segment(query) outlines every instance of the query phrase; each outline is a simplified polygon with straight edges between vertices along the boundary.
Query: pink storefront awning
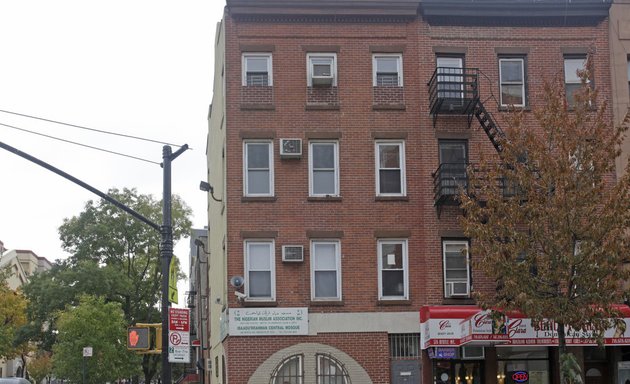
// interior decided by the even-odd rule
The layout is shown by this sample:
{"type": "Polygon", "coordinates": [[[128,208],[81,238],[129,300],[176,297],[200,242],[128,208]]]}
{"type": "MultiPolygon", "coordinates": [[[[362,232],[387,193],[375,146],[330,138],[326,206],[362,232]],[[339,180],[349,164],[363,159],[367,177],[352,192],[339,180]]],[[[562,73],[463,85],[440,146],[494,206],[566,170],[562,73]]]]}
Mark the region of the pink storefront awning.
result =
{"type": "MultiPolygon", "coordinates": [[[[516,311],[509,312],[503,315],[496,312],[486,311],[474,306],[425,306],[420,309],[421,340],[422,349],[433,347],[455,347],[470,344],[476,345],[549,346],[557,346],[558,342],[557,324],[552,320],[544,320],[535,322],[516,311]]],[[[604,334],[604,345],[630,345],[630,307],[623,305],[613,307],[623,316],[616,320],[611,320],[612,325],[604,334]]],[[[596,336],[592,329],[575,330],[567,327],[565,332],[568,345],[597,345],[596,336]]]]}

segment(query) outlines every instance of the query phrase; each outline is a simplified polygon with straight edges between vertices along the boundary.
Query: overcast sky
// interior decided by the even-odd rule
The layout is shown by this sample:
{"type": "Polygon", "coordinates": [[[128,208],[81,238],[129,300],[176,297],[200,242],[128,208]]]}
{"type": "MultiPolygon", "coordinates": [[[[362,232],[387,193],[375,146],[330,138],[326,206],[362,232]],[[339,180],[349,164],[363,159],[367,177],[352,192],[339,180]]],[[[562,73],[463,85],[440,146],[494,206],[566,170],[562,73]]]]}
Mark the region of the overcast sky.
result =
{"type": "MultiPolygon", "coordinates": [[[[198,189],[199,181],[206,178],[205,147],[208,109],[212,95],[213,52],[216,23],[221,19],[225,0],[106,0],[5,0],[0,5],[0,109],[97,129],[138,136],[180,145],[185,143],[194,149],[181,154],[173,163],[173,193],[179,194],[194,210],[193,224],[197,229],[207,225],[206,195],[198,189]]],[[[8,249],[29,249],[51,261],[68,256],[61,249],[58,230],[64,219],[78,215],[87,201],[98,197],[55,174],[0,148],[0,239],[8,249]]],[[[162,199],[162,171],[160,166],[53,140],[0,125],[0,141],[41,159],[103,191],[113,187],[128,187],[162,199]]],[[[135,156],[158,163],[162,160],[162,145],[98,134],[0,112],[0,123],[135,156]]],[[[187,268],[188,242],[188,238],[175,245],[175,252],[187,268]]]]}

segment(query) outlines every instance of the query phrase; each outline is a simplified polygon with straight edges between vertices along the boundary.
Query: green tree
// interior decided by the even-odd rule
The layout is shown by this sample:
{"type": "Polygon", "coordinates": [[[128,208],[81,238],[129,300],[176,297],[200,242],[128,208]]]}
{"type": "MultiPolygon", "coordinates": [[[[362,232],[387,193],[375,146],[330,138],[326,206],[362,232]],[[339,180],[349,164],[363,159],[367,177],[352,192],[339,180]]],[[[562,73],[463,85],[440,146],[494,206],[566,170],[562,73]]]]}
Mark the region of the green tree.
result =
{"type": "Polygon", "coordinates": [[[461,219],[465,234],[471,238],[471,253],[477,256],[475,267],[497,282],[496,292],[477,295],[483,307],[504,310],[517,309],[537,321],[548,319],[557,322],[563,384],[581,382],[573,356],[566,351],[566,326],[577,330],[592,327],[600,337],[618,315],[614,305],[627,299],[623,284],[630,276],[623,264],[628,261],[630,212],[630,172],[615,182],[615,158],[620,154],[619,145],[625,128],[612,128],[606,102],[597,99],[597,92],[588,84],[589,70],[580,73],[583,83],[573,105],[567,104],[560,79],[545,84],[543,107],[534,113],[541,129],[534,129],[523,121],[523,113],[515,113],[506,132],[500,164],[484,158],[478,168],[469,170],[471,177],[469,194],[462,194],[462,205],[465,213],[461,219]]]}
{"type": "Polygon", "coordinates": [[[69,306],[59,317],[57,324],[59,334],[53,349],[53,371],[57,377],[66,378],[73,382],[82,382],[83,363],[86,363],[87,377],[87,383],[100,384],[131,376],[138,373],[139,369],[140,358],[132,352],[127,350],[126,341],[126,331],[127,323],[119,304],[111,302],[106,303],[104,299],[86,295],[81,297],[77,307],[69,306]],[[92,347],[93,355],[84,359],[83,354],[84,347],[92,347]]]}
{"type": "MultiPolygon", "coordinates": [[[[55,327],[57,313],[67,305],[77,305],[81,293],[102,297],[108,302],[116,302],[120,304],[128,324],[160,322],[161,317],[157,307],[160,297],[161,268],[159,247],[161,239],[159,232],[125,213],[104,200],[87,202],[83,211],[77,216],[65,220],[59,231],[63,248],[72,255],[66,260],[55,264],[52,270],[34,277],[24,290],[32,304],[29,308],[29,317],[34,325],[35,333],[32,337],[38,341],[43,349],[50,350],[55,341],[55,327]]],[[[111,189],[108,194],[156,223],[162,223],[161,201],[155,200],[152,196],[139,194],[133,189],[111,189]]],[[[175,243],[189,233],[191,210],[179,197],[174,196],[172,206],[173,238],[175,243]]],[[[142,364],[145,381],[149,382],[156,372],[160,357],[155,355],[144,355],[142,364]]]]}

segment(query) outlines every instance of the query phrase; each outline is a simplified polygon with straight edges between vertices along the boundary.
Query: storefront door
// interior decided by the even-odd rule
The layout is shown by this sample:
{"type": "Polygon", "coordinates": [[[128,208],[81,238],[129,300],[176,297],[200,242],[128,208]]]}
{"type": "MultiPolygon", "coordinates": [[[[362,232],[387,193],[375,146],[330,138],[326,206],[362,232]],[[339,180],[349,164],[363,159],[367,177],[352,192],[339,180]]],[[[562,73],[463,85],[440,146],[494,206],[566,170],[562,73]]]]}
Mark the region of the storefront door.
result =
{"type": "Polygon", "coordinates": [[[481,361],[458,360],[436,360],[434,363],[434,382],[438,384],[481,384],[483,381],[483,365],[481,361]]]}

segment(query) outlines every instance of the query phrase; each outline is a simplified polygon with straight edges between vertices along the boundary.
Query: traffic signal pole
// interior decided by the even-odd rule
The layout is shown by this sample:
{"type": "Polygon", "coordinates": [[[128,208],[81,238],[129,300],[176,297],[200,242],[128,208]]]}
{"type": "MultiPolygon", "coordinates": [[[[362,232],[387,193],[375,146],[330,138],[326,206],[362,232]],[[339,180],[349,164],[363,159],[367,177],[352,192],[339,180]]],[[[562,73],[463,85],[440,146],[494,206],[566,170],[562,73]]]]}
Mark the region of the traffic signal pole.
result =
{"type": "Polygon", "coordinates": [[[169,145],[163,146],[163,216],[162,227],[158,225],[134,210],[101,191],[57,168],[37,158],[4,143],[0,141],[0,147],[57,174],[95,194],[153,228],[160,231],[161,237],[161,244],[160,249],[162,280],[161,284],[162,292],[162,369],[161,384],[172,384],[171,373],[171,368],[168,358],[168,313],[170,305],[168,295],[169,273],[170,262],[173,254],[172,214],[171,205],[172,201],[171,192],[171,164],[178,156],[189,148],[186,143],[174,153],[169,145]]]}
{"type": "Polygon", "coordinates": [[[170,304],[168,295],[169,291],[169,270],[171,259],[173,255],[172,213],[171,206],[172,201],[171,194],[171,162],[187,149],[187,145],[180,147],[176,152],[172,153],[171,146],[163,146],[163,222],[160,230],[162,238],[161,248],[162,294],[162,363],[161,383],[165,384],[172,384],[171,367],[168,358],[168,334],[169,330],[168,315],[170,304]]]}

